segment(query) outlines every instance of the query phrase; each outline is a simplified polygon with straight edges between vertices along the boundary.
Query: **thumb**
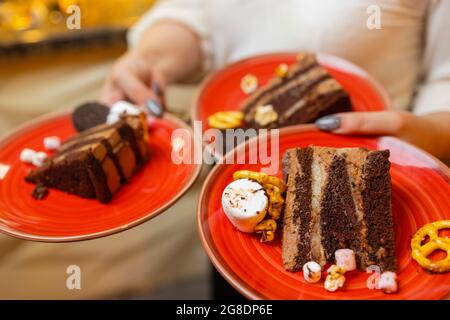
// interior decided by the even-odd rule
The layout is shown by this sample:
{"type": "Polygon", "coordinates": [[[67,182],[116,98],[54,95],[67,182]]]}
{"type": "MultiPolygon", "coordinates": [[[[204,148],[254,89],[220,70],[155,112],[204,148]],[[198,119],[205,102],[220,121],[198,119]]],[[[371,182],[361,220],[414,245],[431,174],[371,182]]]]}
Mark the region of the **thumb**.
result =
{"type": "Polygon", "coordinates": [[[408,112],[390,111],[380,111],[378,112],[353,112],[341,113],[325,116],[316,120],[315,124],[318,129],[326,131],[331,131],[337,134],[355,134],[378,135],[398,135],[403,129],[410,114],[408,112]]]}

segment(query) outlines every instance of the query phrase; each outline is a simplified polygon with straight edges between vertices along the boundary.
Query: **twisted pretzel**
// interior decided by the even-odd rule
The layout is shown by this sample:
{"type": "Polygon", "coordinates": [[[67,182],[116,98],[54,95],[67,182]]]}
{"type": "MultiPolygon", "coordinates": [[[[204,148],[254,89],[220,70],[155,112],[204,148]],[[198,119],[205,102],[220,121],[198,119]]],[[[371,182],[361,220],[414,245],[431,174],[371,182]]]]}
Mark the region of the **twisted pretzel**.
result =
{"type": "Polygon", "coordinates": [[[265,184],[263,186],[266,192],[269,196],[269,205],[268,212],[271,218],[275,220],[278,220],[281,214],[281,210],[284,203],[284,200],[282,196],[279,188],[270,184],[265,184]]]}
{"type": "Polygon", "coordinates": [[[229,129],[238,128],[242,126],[242,122],[244,118],[244,114],[239,111],[221,111],[223,112],[218,112],[208,117],[208,123],[210,127],[218,129],[229,129]]]}
{"type": "Polygon", "coordinates": [[[416,232],[411,241],[412,257],[421,267],[434,272],[443,272],[450,271],[450,238],[442,237],[439,236],[439,230],[450,228],[450,220],[443,220],[430,223],[423,226],[416,232]],[[446,252],[446,257],[440,260],[434,261],[427,258],[434,250],[442,250],[446,252]],[[427,235],[429,237],[429,241],[422,245],[422,242],[427,235]]]}
{"type": "Polygon", "coordinates": [[[274,239],[277,226],[276,222],[272,219],[266,219],[261,222],[255,227],[255,231],[257,234],[261,234],[261,238],[260,241],[262,242],[266,242],[271,241],[274,239]]]}
{"type": "Polygon", "coordinates": [[[248,179],[255,180],[260,183],[264,185],[272,185],[278,188],[280,193],[283,193],[286,189],[286,184],[280,179],[276,177],[272,176],[270,176],[262,172],[257,172],[246,170],[242,170],[234,172],[233,177],[234,180],[241,179],[248,179]]]}

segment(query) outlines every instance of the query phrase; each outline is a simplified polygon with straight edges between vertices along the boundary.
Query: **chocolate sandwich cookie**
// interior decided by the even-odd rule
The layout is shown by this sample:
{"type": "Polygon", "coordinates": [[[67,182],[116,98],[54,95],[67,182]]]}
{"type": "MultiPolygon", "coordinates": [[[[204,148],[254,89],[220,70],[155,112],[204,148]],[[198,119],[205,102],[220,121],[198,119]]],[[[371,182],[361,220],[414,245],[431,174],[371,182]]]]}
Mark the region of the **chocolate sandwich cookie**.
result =
{"type": "Polygon", "coordinates": [[[79,106],[73,111],[72,116],[72,121],[73,125],[78,132],[81,132],[101,124],[105,123],[109,112],[109,108],[101,103],[95,102],[89,102],[79,106]]]}

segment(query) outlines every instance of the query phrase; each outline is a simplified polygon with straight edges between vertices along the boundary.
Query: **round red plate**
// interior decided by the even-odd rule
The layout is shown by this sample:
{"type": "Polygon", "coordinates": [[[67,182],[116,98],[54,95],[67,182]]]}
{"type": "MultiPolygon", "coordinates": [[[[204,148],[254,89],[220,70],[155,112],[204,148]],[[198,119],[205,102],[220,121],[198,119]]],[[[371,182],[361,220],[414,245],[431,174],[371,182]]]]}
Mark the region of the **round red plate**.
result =
{"type": "MultiPolygon", "coordinates": [[[[218,164],[209,175],[203,187],[197,210],[197,220],[202,243],[210,259],[226,280],[245,296],[252,299],[439,299],[450,293],[450,274],[429,274],[412,260],[410,254],[410,239],[417,229],[428,222],[444,219],[450,219],[450,170],[443,164],[424,152],[395,138],[386,137],[376,138],[339,136],[317,131],[310,125],[289,127],[280,130],[280,154],[276,159],[277,163],[286,149],[293,147],[313,145],[335,147],[364,147],[375,150],[390,149],[393,211],[396,236],[396,251],[399,268],[398,277],[400,289],[396,294],[384,294],[378,290],[370,290],[366,288],[366,281],[370,275],[363,272],[353,272],[348,274],[344,289],[332,294],[323,288],[323,283],[309,284],[304,281],[302,272],[291,273],[284,270],[281,258],[281,244],[279,239],[272,243],[262,244],[257,236],[240,232],[235,229],[224,214],[221,205],[221,196],[226,185],[232,181],[233,171],[245,169],[260,171],[261,164],[218,164]]],[[[230,159],[247,146],[243,144],[226,155],[225,160],[230,159]]]]}
{"type": "MultiPolygon", "coordinates": [[[[282,63],[293,64],[296,59],[296,54],[292,53],[278,53],[257,56],[242,60],[232,64],[206,78],[203,83],[194,102],[191,114],[191,119],[202,121],[204,130],[208,129],[207,120],[208,116],[218,111],[231,110],[238,110],[240,103],[244,100],[246,96],[240,88],[240,82],[243,76],[247,74],[252,74],[257,77],[260,86],[264,84],[270,79],[274,77],[274,71],[277,66],[282,63]]],[[[326,54],[317,54],[318,60],[343,87],[351,95],[352,107],[354,111],[377,111],[390,109],[390,102],[387,95],[381,85],[366,72],[350,62],[334,56],[326,54]]]]}
{"type": "Polygon", "coordinates": [[[184,128],[192,136],[190,128],[180,120],[170,115],[166,115],[161,119],[153,119],[149,125],[149,129],[151,157],[148,163],[125,185],[121,188],[110,203],[106,205],[94,200],[82,198],[52,189],[44,200],[35,200],[31,195],[34,185],[25,182],[24,177],[33,166],[20,162],[19,155],[22,149],[27,147],[36,150],[43,150],[43,137],[57,135],[63,140],[75,134],[69,114],[46,116],[24,125],[0,143],[0,166],[10,166],[9,170],[4,178],[0,180],[0,231],[13,236],[30,240],[51,242],[74,241],[100,237],[122,231],[154,217],[169,207],[192,185],[200,171],[200,164],[186,164],[176,165],[171,160],[171,133],[178,128],[184,128]]]}

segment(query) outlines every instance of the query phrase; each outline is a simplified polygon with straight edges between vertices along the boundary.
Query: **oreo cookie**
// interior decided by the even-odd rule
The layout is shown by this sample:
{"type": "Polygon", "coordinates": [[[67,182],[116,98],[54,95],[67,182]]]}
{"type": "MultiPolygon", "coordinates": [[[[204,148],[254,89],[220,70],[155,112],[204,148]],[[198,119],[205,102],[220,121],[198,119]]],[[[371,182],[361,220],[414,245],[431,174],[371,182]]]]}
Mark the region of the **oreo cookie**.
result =
{"type": "Polygon", "coordinates": [[[72,116],[72,121],[73,125],[78,132],[81,132],[88,129],[101,124],[105,123],[110,110],[107,106],[97,102],[89,102],[79,106],[73,111],[72,116]]]}

